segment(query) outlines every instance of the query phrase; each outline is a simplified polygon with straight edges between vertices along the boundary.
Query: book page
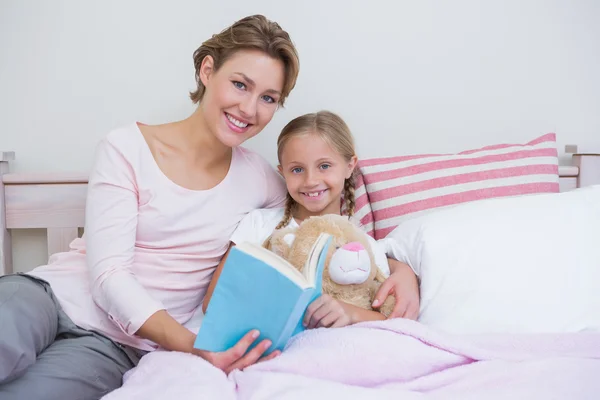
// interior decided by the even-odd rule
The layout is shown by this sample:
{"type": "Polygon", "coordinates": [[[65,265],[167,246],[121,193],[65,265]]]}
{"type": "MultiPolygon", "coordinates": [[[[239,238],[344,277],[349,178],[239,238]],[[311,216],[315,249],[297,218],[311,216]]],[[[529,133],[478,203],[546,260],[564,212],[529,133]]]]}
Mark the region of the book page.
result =
{"type": "Polygon", "coordinates": [[[264,262],[284,275],[298,286],[304,289],[311,286],[311,285],[304,275],[286,260],[273,252],[264,248],[264,247],[247,242],[244,242],[239,245],[235,246],[240,250],[264,262]]]}
{"type": "Polygon", "coordinates": [[[311,287],[315,286],[317,278],[316,275],[320,256],[328,239],[329,235],[321,233],[312,248],[309,256],[303,270],[304,276],[307,281],[311,287]]]}

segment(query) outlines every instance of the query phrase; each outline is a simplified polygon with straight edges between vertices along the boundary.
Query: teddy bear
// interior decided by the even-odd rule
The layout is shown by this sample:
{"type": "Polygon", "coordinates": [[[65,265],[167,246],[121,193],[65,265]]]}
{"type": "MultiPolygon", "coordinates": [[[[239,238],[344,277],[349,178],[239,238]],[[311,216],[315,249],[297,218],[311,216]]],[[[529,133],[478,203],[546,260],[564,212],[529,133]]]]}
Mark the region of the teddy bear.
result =
{"type": "MultiPolygon", "coordinates": [[[[372,302],[379,288],[386,278],[376,265],[374,256],[367,236],[346,217],[334,214],[322,216],[314,216],[305,220],[297,227],[289,227],[276,230],[262,245],[285,259],[301,272],[303,268],[313,245],[321,233],[329,233],[332,237],[332,244],[329,248],[326,258],[322,281],[322,291],[336,299],[365,309],[372,310],[372,302]]],[[[395,301],[393,296],[389,296],[378,310],[386,317],[391,314],[395,301]]]]}

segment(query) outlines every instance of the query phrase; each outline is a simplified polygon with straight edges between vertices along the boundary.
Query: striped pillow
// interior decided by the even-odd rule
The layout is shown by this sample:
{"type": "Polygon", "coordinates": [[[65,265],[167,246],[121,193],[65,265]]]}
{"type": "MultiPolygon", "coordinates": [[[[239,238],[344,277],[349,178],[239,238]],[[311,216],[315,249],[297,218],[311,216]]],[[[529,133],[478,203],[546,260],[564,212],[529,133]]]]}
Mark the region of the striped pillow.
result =
{"type": "Polygon", "coordinates": [[[471,201],[506,196],[540,193],[559,192],[558,157],[555,134],[549,133],[525,144],[500,144],[454,154],[431,154],[365,159],[359,161],[358,166],[359,172],[356,182],[356,209],[354,217],[367,233],[376,239],[382,239],[397,226],[407,219],[438,209],[471,201]]]}

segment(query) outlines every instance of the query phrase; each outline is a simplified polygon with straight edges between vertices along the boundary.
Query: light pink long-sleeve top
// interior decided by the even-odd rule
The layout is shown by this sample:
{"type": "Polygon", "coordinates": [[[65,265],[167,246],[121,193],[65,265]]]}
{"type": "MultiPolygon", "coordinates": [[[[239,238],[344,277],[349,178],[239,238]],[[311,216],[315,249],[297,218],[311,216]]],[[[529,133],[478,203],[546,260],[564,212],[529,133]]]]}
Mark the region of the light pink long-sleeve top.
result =
{"type": "Polygon", "coordinates": [[[226,177],[212,189],[200,191],[190,190],[177,185],[162,173],[136,123],[132,123],[109,133],[98,145],[94,165],[89,178],[84,238],[75,240],[71,245],[71,251],[52,255],[48,265],[37,267],[30,274],[48,281],[65,312],[79,327],[99,332],[120,343],[146,350],[153,350],[157,345],[134,334],[153,313],[164,309],[181,324],[188,321],[201,303],[217,264],[228,248],[229,239],[241,219],[253,209],[283,206],[287,189],[282,178],[260,155],[240,147],[234,149],[230,168],[226,177]]]}

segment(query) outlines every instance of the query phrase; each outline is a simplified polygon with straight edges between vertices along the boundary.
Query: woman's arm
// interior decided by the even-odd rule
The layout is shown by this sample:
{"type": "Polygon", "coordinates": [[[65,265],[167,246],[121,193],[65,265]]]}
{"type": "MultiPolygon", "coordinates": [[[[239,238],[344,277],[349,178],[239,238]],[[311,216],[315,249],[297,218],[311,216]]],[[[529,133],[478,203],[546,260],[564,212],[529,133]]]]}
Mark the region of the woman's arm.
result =
{"type": "Polygon", "coordinates": [[[193,346],[196,335],[179,323],[164,310],[160,310],[147,319],[136,333],[139,336],[150,340],[159,345],[163,348],[168,350],[189,353],[196,352],[193,346]]]}
{"type": "Polygon", "coordinates": [[[278,352],[274,352],[265,358],[261,358],[270,345],[270,341],[264,339],[248,352],[248,348],[258,339],[259,332],[250,331],[233,347],[223,352],[215,353],[193,349],[196,335],[183,326],[169,315],[162,303],[153,298],[135,276],[131,269],[134,261],[135,242],[137,233],[138,197],[137,182],[134,169],[122,150],[105,138],[98,147],[94,167],[90,175],[86,208],[86,225],[85,229],[87,262],[90,273],[92,295],[97,305],[107,313],[110,319],[129,335],[135,335],[150,340],[168,350],[191,353],[202,357],[225,372],[244,368],[255,363],[261,359],[269,359],[277,356],[278,352]]]}
{"type": "Polygon", "coordinates": [[[109,316],[110,320],[128,334],[150,340],[166,349],[191,352],[195,336],[168,314],[163,304],[151,296],[132,271],[135,255],[135,246],[139,203],[137,181],[132,159],[126,156],[126,143],[118,143],[119,137],[112,138],[109,136],[101,141],[96,150],[95,161],[89,180],[86,207],[86,224],[85,228],[86,248],[86,259],[90,275],[92,296],[96,304],[109,316]]]}

